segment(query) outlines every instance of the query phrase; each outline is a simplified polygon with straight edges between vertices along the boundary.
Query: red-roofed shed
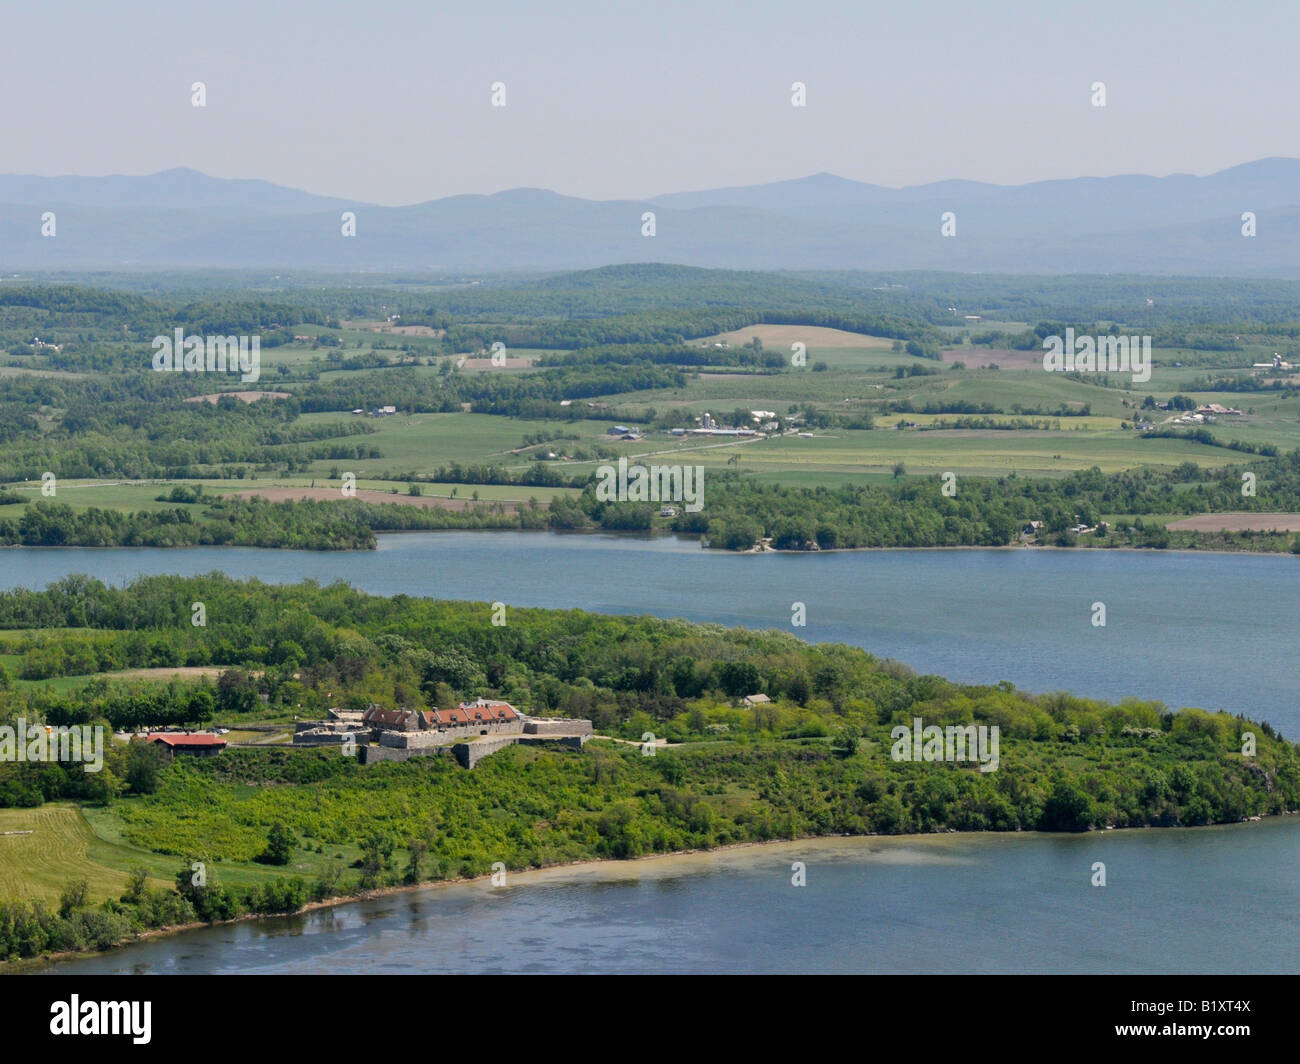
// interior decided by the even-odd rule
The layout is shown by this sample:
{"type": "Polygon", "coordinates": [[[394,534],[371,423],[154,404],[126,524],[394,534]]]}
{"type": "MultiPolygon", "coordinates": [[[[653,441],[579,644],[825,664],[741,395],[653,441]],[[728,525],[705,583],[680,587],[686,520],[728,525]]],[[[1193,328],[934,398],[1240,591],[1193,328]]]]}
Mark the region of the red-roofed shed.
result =
{"type": "Polygon", "coordinates": [[[170,733],[152,733],[147,736],[146,742],[159,744],[169,757],[179,752],[197,756],[216,756],[228,745],[226,740],[217,735],[208,733],[192,734],[170,733]]]}

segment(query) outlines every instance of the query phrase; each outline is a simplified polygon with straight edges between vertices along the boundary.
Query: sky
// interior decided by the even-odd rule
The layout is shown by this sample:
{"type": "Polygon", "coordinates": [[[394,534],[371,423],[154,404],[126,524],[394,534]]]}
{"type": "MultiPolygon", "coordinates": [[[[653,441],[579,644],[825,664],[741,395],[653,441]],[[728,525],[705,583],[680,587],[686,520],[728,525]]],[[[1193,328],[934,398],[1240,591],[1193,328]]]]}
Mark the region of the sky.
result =
{"type": "Polygon", "coordinates": [[[1012,184],[1085,175],[1209,173],[1265,156],[1300,156],[1300,66],[1294,59],[1300,8],[1287,0],[1092,0],[911,0],[907,3],[689,0],[524,3],[496,0],[451,4],[414,0],[224,0],[220,3],[58,0],[6,0],[0,7],[0,173],[143,174],[185,165],[219,177],[255,177],[325,195],[387,205],[534,186],[592,199],[642,198],[670,192],[762,183],[822,172],[893,187],[957,178],[1012,184]],[[191,85],[205,83],[207,107],[191,106],[191,85]],[[795,81],[806,85],[806,107],[790,105],[795,81]],[[1092,106],[1092,84],[1105,83],[1106,107],[1092,106]],[[492,85],[505,85],[505,107],[492,107],[492,85]]]}

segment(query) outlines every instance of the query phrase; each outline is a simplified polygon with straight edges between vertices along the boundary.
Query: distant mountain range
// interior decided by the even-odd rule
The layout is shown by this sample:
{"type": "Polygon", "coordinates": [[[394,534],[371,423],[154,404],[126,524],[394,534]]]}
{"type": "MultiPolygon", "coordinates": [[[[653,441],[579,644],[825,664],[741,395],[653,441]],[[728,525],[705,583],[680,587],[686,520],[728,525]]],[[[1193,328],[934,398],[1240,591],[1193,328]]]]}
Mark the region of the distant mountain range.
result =
{"type": "Polygon", "coordinates": [[[315,195],[257,180],[217,179],[183,167],[147,176],[74,177],[0,176],[0,274],[30,270],[279,267],[343,272],[429,269],[483,272],[580,269],[615,263],[660,262],[739,269],[923,269],[1012,273],[1133,273],[1300,278],[1300,160],[1270,157],[1209,175],[1087,177],[1008,186],[953,180],[895,190],[824,174],[769,184],[664,195],[647,200],[593,201],[532,189],[450,197],[405,207],[384,207],[315,195]],[[341,214],[356,212],[356,237],[341,236],[341,214]],[[1243,237],[1241,215],[1254,212],[1257,236],[1243,237]],[[56,236],[42,236],[42,213],[55,213],[56,236]],[[941,236],[943,213],[956,215],[956,236],[941,236]],[[642,236],[643,213],[655,213],[655,236],[642,236]]]}

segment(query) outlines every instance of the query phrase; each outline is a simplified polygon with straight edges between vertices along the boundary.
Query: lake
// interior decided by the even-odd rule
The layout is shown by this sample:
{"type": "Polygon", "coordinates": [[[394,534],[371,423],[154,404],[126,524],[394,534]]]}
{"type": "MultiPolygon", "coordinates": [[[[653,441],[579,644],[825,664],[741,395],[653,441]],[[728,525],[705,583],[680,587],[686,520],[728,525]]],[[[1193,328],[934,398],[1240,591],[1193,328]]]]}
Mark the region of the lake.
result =
{"type": "Polygon", "coordinates": [[[1300,737],[1300,674],[1292,657],[1300,643],[1300,557],[1266,555],[1047,549],[882,551],[741,555],[702,549],[691,539],[510,532],[448,532],[381,536],[378,551],[328,553],[234,548],[150,549],[11,548],[0,550],[0,588],[42,586],[69,573],[84,572],[118,585],[140,574],[224,572],[276,583],[342,580],[364,591],[620,613],[642,613],[758,628],[781,628],[811,640],[845,642],[966,683],[1009,681],[1029,691],[1058,691],[1116,700],[1127,696],[1245,714],[1267,720],[1290,738],[1300,737]],[[790,626],[795,602],[805,605],[806,627],[790,626]],[[1105,604],[1105,627],[1094,626],[1094,603],[1105,604]]]}

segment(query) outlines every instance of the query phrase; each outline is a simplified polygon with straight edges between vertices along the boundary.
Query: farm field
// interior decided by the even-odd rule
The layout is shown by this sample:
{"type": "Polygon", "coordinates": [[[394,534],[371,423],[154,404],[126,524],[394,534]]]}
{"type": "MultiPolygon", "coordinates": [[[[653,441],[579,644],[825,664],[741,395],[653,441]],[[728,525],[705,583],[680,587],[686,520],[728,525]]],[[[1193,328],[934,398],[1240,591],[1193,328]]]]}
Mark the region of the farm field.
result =
{"type": "MultiPolygon", "coordinates": [[[[57,907],[60,892],[71,882],[84,878],[89,885],[91,899],[96,902],[108,897],[118,897],[126,889],[129,868],[148,863],[145,852],[106,842],[97,836],[75,805],[64,803],[49,803],[34,809],[0,809],[0,832],[31,831],[28,835],[0,835],[0,898],[38,898],[57,907]]],[[[158,887],[170,886],[171,876],[159,872],[151,886],[158,887]]]]}
{"type": "MultiPolygon", "coordinates": [[[[974,430],[865,430],[831,429],[815,431],[809,439],[793,435],[738,441],[699,436],[681,443],[677,438],[653,436],[634,444],[620,442],[614,446],[631,461],[689,462],[706,466],[729,467],[794,486],[804,484],[804,475],[818,477],[807,485],[848,482],[834,476],[888,473],[901,460],[908,475],[948,471],[977,476],[1050,475],[1099,466],[1105,473],[1145,465],[1171,468],[1189,459],[1211,468],[1239,462],[1243,456],[1186,440],[1140,438],[1133,432],[974,430]]],[[[568,463],[574,469],[593,468],[600,463],[568,463]]]]}
{"type": "Polygon", "coordinates": [[[1284,532],[1300,531],[1300,513],[1216,513],[1183,518],[1170,522],[1166,526],[1170,531],[1229,532],[1241,531],[1284,532]]]}
{"type": "MultiPolygon", "coordinates": [[[[487,500],[477,485],[457,496],[424,493],[414,496],[405,493],[367,488],[358,488],[354,495],[343,498],[354,498],[359,502],[457,510],[471,509],[479,501],[505,501],[505,499],[487,500]]],[[[234,494],[246,497],[255,496],[274,502],[294,500],[340,501],[340,489],[336,487],[269,486],[242,490],[234,494]]],[[[513,494],[518,494],[525,489],[513,489],[513,494]]]]}
{"type": "MultiPolygon", "coordinates": [[[[28,502],[49,501],[69,506],[74,512],[95,508],[123,512],[158,512],[186,505],[157,499],[177,487],[201,487],[204,495],[194,507],[201,511],[205,501],[222,496],[240,497],[258,495],[269,499],[308,498],[343,501],[340,480],[329,480],[327,470],[316,476],[275,477],[264,474],[246,479],[91,482],[60,482],[54,499],[43,499],[39,484],[10,485],[9,490],[28,502]]],[[[558,495],[578,494],[576,489],[538,486],[421,483],[421,496],[409,496],[407,482],[367,478],[361,471],[362,463],[339,463],[358,470],[357,498],[367,502],[462,509],[479,502],[525,503],[534,498],[544,505],[558,495]]],[[[526,460],[503,464],[525,468],[526,460]]]]}
{"type": "MultiPolygon", "coordinates": [[[[511,453],[522,447],[524,436],[542,433],[551,439],[566,434],[595,437],[604,433],[610,422],[530,420],[471,413],[423,413],[365,420],[376,432],[349,439],[380,450],[383,458],[353,461],[347,467],[360,478],[384,470],[426,474],[449,464],[528,464],[532,456],[511,453]]],[[[305,414],[301,420],[307,424],[336,422],[340,416],[335,413],[305,414]]],[[[312,464],[312,472],[326,472],[333,466],[343,467],[338,460],[319,460],[312,464]]]]}
{"type": "Polygon", "coordinates": [[[804,343],[810,350],[844,349],[848,350],[889,349],[895,341],[888,338],[871,336],[834,328],[804,325],[764,323],[707,337],[698,342],[703,344],[724,343],[734,346],[744,346],[756,338],[765,346],[788,348],[796,342],[804,343]]]}
{"type": "MultiPolygon", "coordinates": [[[[338,500],[344,474],[355,476],[359,501],[425,509],[426,515],[388,513],[394,527],[499,527],[512,523],[616,523],[589,500],[548,513],[515,514],[515,506],[573,496],[601,465],[621,457],[651,464],[688,464],[794,488],[885,485],[933,476],[1056,478],[1095,467],[1108,475],[1144,468],[1157,477],[1193,462],[1205,475],[1226,465],[1264,467],[1300,445],[1300,397],[1294,389],[1265,388],[1250,366],[1273,355],[1300,362],[1286,305],[1255,331],[1196,318],[1160,325],[1138,304],[1123,333],[1157,332],[1152,380],[1137,384],[1128,375],[1046,373],[1032,338],[1073,319],[1078,333],[1106,330],[1114,308],[1092,319],[1022,318],[997,305],[1004,291],[1040,283],[1007,281],[980,307],[939,292],[913,316],[862,301],[908,299],[906,283],[858,290],[851,303],[801,308],[786,300],[789,279],[722,276],[711,303],[707,273],[631,267],[580,274],[570,290],[560,278],[482,288],[304,291],[304,317],[295,321],[292,292],[271,308],[242,307],[252,332],[272,321],[261,381],[156,379],[116,318],[136,316],[135,337],[152,335],[155,310],[123,306],[97,328],[94,351],[77,348],[84,333],[39,328],[65,347],[36,347],[14,311],[8,359],[41,368],[84,367],[69,383],[12,379],[36,401],[30,414],[14,403],[11,427],[0,421],[0,461],[6,462],[6,498],[38,502],[41,472],[66,455],[53,511],[18,524],[25,507],[0,508],[8,542],[183,545],[208,536],[229,542],[220,509],[202,505],[208,497],[338,500]],[[484,466],[531,474],[540,464],[566,487],[474,484],[484,466]],[[684,435],[708,414],[726,428],[780,421],[764,438],[684,435]],[[199,400],[216,394],[290,394],[216,410],[199,400]],[[980,313],[985,320],[950,324],[934,306],[980,313]],[[1195,421],[1190,411],[1210,403],[1241,412],[1195,421]],[[168,496],[177,488],[204,490],[192,509],[168,496]],[[504,367],[484,357],[498,339],[508,347],[504,367]],[[385,405],[402,412],[372,419],[351,412],[385,405]],[[85,515],[92,507],[131,516],[129,522],[85,515]],[[621,423],[643,434],[627,441],[609,431],[621,423]],[[102,402],[103,389],[125,390],[120,404],[102,402]],[[408,484],[443,471],[448,483],[408,484]],[[803,345],[807,362],[791,363],[792,345],[803,345]],[[538,358],[559,354],[555,366],[537,367],[538,358]],[[1221,375],[1235,391],[1209,387],[1221,375]],[[746,288],[770,295],[737,298],[746,288]]],[[[364,546],[369,535],[313,506],[262,511],[241,541],[327,549],[364,546]]],[[[201,299],[170,306],[178,317],[194,316],[201,299]]],[[[1291,502],[1275,497],[1270,508],[1293,509],[1291,502]]]]}
{"type": "Polygon", "coordinates": [[[172,508],[177,504],[157,501],[157,495],[170,493],[171,487],[203,485],[205,492],[215,491],[215,481],[171,481],[77,480],[58,480],[55,495],[47,500],[41,493],[41,483],[37,481],[7,485],[7,490],[30,502],[49,501],[70,506],[75,510],[94,508],[123,511],[157,511],[172,508]]]}
{"type": "MultiPolygon", "coordinates": [[[[608,437],[609,422],[528,420],[467,413],[401,415],[366,422],[378,431],[349,439],[382,452],[382,458],[314,460],[305,473],[288,476],[250,470],[245,478],[129,481],[59,480],[55,500],[78,510],[94,507],[125,512],[171,510],[177,503],[159,500],[177,486],[202,487],[205,495],[258,493],[272,497],[333,497],[338,472],[352,472],[368,501],[452,506],[476,492],[482,501],[524,502],[534,497],[544,504],[575,489],[516,486],[422,484],[423,503],[406,496],[406,482],[384,479],[386,473],[430,474],[447,465],[501,465],[515,472],[528,468],[539,454],[589,451],[587,460],[551,463],[566,477],[591,471],[609,456],[660,457],[740,470],[796,486],[850,482],[889,471],[901,460],[908,475],[947,471],[968,475],[1055,475],[1096,465],[1108,473],[1143,465],[1171,467],[1189,459],[1211,468],[1240,462],[1249,456],[1190,440],[1145,438],[1119,426],[1126,410],[1105,390],[1064,380],[1019,382],[1020,374],[1001,374],[997,382],[984,378],[958,382],[941,394],[977,403],[1000,401],[1005,408],[1009,394],[1027,406],[1048,408],[1084,390],[1093,411],[1090,416],[1058,418],[1036,413],[987,415],[997,425],[1020,418],[1052,424],[1054,430],[1000,429],[926,429],[964,415],[915,413],[880,415],[872,430],[838,428],[814,431],[811,440],[790,434],[767,439],[679,438],[656,430],[635,443],[608,437]],[[524,436],[539,433],[553,442],[523,447],[524,436]],[[907,421],[919,428],[896,428],[907,421]]],[[[1208,429],[1223,442],[1300,447],[1300,412],[1295,401],[1270,396],[1240,418],[1222,418],[1208,429]]],[[[762,394],[789,381],[783,377],[692,383],[673,402],[698,413],[744,408],[784,408],[787,397],[762,394]]],[[[12,492],[33,502],[42,499],[39,481],[8,485],[12,492]]],[[[1197,393],[1194,400],[1230,405],[1236,397],[1225,393],[1197,393]]],[[[339,423],[338,413],[304,414],[303,422],[339,423]]],[[[815,374],[834,389],[838,373],[815,374]]],[[[1152,419],[1162,428],[1171,415],[1157,411],[1152,419]]],[[[646,407],[674,405],[652,397],[646,407]]],[[[859,406],[840,401],[841,412],[859,406]]]]}

